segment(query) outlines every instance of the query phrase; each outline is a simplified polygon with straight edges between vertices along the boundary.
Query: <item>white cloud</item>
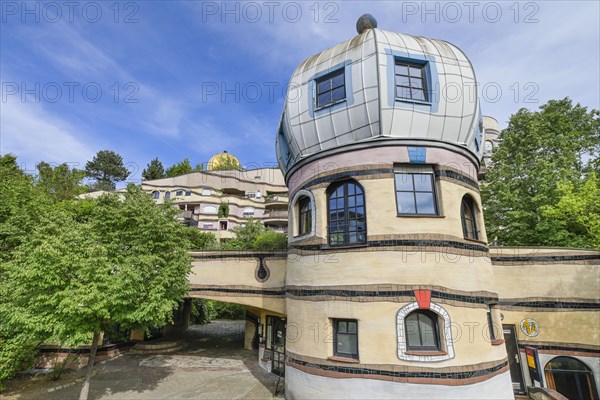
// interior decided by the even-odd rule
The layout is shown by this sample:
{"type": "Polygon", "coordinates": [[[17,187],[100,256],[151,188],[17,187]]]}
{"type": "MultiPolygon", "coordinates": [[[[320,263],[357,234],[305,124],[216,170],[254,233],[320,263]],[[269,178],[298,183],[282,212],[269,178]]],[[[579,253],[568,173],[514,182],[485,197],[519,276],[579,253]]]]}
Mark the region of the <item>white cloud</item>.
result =
{"type": "Polygon", "coordinates": [[[91,159],[94,153],[93,146],[82,141],[81,132],[82,128],[74,126],[65,120],[46,111],[39,103],[23,103],[16,100],[2,103],[2,117],[0,121],[0,149],[2,154],[11,153],[16,155],[26,170],[33,170],[37,162],[43,161],[59,163],[67,162],[82,169],[87,159],[91,159]]]}

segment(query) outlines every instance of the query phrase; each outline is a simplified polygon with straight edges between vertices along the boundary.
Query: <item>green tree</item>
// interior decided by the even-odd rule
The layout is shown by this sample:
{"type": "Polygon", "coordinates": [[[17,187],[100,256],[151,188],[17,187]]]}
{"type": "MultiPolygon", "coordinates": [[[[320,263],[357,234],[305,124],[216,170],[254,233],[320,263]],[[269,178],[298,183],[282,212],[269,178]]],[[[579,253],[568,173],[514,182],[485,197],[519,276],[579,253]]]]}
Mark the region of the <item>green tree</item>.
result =
{"type": "Polygon", "coordinates": [[[157,205],[138,187],[130,185],[122,198],[113,193],[88,202],[92,204],[82,216],[81,208],[74,212],[70,207],[51,207],[40,223],[31,233],[27,241],[20,245],[13,258],[5,266],[4,286],[10,288],[11,296],[0,309],[0,317],[10,325],[34,334],[45,341],[56,340],[69,345],[78,345],[93,340],[86,378],[80,398],[87,398],[89,382],[97,348],[100,332],[110,330],[115,324],[132,328],[164,325],[171,317],[173,310],[188,291],[187,277],[191,268],[191,261],[187,252],[190,243],[185,239],[184,226],[175,221],[177,210],[168,205],[157,205]]]}
{"type": "Polygon", "coordinates": [[[130,172],[125,167],[123,163],[123,158],[115,152],[110,150],[102,150],[97,153],[92,160],[87,162],[85,168],[87,176],[96,180],[96,182],[93,186],[93,189],[110,191],[115,189],[117,183],[125,180],[128,176],[130,172]]]}
{"type": "Polygon", "coordinates": [[[169,167],[166,171],[166,177],[173,177],[191,173],[194,172],[199,172],[203,171],[203,164],[197,164],[196,167],[192,168],[190,160],[186,157],[184,160],[169,167]]]}
{"type": "Polygon", "coordinates": [[[261,234],[253,241],[252,248],[256,250],[268,250],[287,249],[287,237],[285,234],[279,233],[272,231],[268,231],[261,234]]]}
{"type": "Polygon", "coordinates": [[[158,157],[154,159],[149,163],[148,162],[147,168],[143,170],[142,175],[143,180],[152,180],[164,178],[166,176],[164,168],[158,157]]]}
{"type": "Polygon", "coordinates": [[[219,162],[213,162],[211,168],[213,171],[228,170],[240,170],[240,165],[236,158],[232,157],[234,156],[227,155],[226,157],[222,157],[217,161],[219,162]]]}
{"type": "Polygon", "coordinates": [[[68,164],[64,163],[53,168],[49,163],[41,162],[37,165],[38,173],[37,185],[57,201],[72,199],[81,194],[86,192],[87,188],[81,184],[86,175],[85,171],[74,168],[69,168],[68,164]]]}
{"type": "Polygon", "coordinates": [[[216,237],[213,233],[207,232],[203,232],[194,227],[188,227],[185,231],[186,237],[190,243],[190,248],[194,250],[202,250],[217,249],[217,241],[216,237]]]}
{"type": "MultiPolygon", "coordinates": [[[[574,104],[567,98],[562,100],[552,100],[541,106],[539,111],[534,112],[524,109],[511,116],[508,126],[500,135],[501,145],[493,152],[492,163],[488,169],[482,191],[484,210],[489,239],[497,238],[501,245],[551,245],[556,243],[554,228],[546,221],[541,211],[561,201],[561,185],[572,185],[575,192],[579,191],[587,175],[591,172],[600,152],[600,112],[574,104]]],[[[578,240],[571,242],[561,242],[563,246],[580,245],[578,240]]],[[[564,229],[570,230],[574,225],[565,225],[564,229]]]]}
{"type": "Polygon", "coordinates": [[[229,204],[224,202],[221,202],[218,209],[218,218],[227,218],[229,215],[229,204]]]}
{"type": "Polygon", "coordinates": [[[600,249],[600,181],[595,172],[591,172],[578,189],[573,183],[560,183],[558,189],[561,199],[554,205],[546,205],[541,208],[542,223],[547,225],[547,230],[550,234],[548,238],[548,244],[555,246],[564,246],[566,242],[571,246],[600,249]]]}

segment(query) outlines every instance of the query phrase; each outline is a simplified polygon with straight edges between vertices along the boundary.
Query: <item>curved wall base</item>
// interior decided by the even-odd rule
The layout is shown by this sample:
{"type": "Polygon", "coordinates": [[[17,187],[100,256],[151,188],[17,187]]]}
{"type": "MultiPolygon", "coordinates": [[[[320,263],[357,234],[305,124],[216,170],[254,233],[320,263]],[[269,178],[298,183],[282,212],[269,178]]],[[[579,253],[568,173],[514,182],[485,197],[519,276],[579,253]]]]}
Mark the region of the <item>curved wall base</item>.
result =
{"type": "Polygon", "coordinates": [[[494,376],[482,382],[460,386],[404,383],[358,378],[340,379],[317,376],[306,373],[290,366],[286,366],[285,392],[287,400],[314,399],[437,399],[509,399],[513,400],[514,396],[509,371],[494,376]]]}

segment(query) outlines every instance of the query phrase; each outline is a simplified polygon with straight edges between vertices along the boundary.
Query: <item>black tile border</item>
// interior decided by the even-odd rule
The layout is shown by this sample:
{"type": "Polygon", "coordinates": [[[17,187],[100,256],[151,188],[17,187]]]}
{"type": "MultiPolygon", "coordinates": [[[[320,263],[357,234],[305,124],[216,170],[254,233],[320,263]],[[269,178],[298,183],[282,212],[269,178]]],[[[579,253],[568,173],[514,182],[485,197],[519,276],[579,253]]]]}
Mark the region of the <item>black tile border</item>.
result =
{"type": "MultiPolygon", "coordinates": [[[[393,167],[388,168],[356,169],[352,170],[337,172],[310,180],[295,190],[294,195],[300,190],[309,190],[310,187],[323,183],[329,183],[344,179],[349,179],[367,175],[388,174],[394,174],[395,171],[393,167]]],[[[436,168],[436,165],[433,165],[433,170],[435,178],[445,177],[459,181],[479,191],[479,184],[474,179],[453,170],[441,168],[436,168]]]]}
{"type": "Polygon", "coordinates": [[[574,346],[544,345],[539,345],[532,342],[519,342],[518,345],[519,349],[523,349],[526,347],[534,347],[539,350],[553,351],[554,350],[559,351],[578,352],[596,354],[600,355],[600,349],[595,349],[583,348],[574,346]]]}
{"type": "Polygon", "coordinates": [[[469,379],[492,374],[502,369],[508,365],[508,361],[504,361],[499,364],[489,368],[479,370],[462,372],[411,372],[393,371],[371,368],[318,364],[297,359],[289,355],[286,361],[290,364],[295,364],[305,367],[351,375],[362,375],[385,376],[399,378],[414,378],[437,379],[460,380],[469,379]]]}
{"type": "Polygon", "coordinates": [[[549,262],[572,261],[600,260],[600,254],[594,255],[596,254],[586,255],[569,255],[563,256],[559,255],[551,256],[550,255],[546,256],[491,256],[492,262],[498,263],[494,265],[502,265],[501,263],[509,262],[512,263],[537,262],[549,262]]]}
{"type": "MultiPolygon", "coordinates": [[[[477,252],[488,253],[489,249],[487,246],[465,243],[457,241],[445,240],[419,239],[390,239],[388,240],[369,240],[364,247],[375,248],[398,247],[413,247],[422,248],[427,247],[450,248],[477,252]]],[[[292,244],[290,248],[301,250],[316,251],[335,251],[344,252],[354,248],[336,247],[331,247],[327,244],[311,245],[296,245],[292,244]]],[[[355,248],[359,249],[362,247],[358,246],[355,248]]]]}
{"type": "Polygon", "coordinates": [[[600,303],[594,302],[579,302],[561,301],[551,300],[529,301],[506,301],[500,300],[497,307],[501,308],[504,306],[516,307],[537,308],[566,309],[591,310],[600,310],[600,303]]]}
{"type": "Polygon", "coordinates": [[[250,294],[270,296],[285,297],[285,290],[275,289],[245,289],[223,288],[207,287],[209,288],[196,287],[198,288],[190,288],[188,292],[198,292],[202,291],[207,292],[212,292],[238,294],[250,294]]]}

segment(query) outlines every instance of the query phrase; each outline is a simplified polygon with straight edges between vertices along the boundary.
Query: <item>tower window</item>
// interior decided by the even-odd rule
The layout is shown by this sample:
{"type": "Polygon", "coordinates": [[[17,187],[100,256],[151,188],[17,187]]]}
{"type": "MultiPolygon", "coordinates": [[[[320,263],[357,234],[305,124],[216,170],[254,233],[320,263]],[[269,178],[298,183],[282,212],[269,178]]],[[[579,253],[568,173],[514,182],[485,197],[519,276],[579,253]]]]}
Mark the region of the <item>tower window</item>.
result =
{"type": "Polygon", "coordinates": [[[299,215],[298,228],[299,228],[298,233],[300,235],[304,235],[310,233],[312,229],[312,205],[309,197],[304,196],[299,199],[298,204],[299,215]]]}
{"type": "Polygon", "coordinates": [[[429,97],[426,80],[426,64],[422,64],[412,63],[396,60],[395,67],[396,98],[421,101],[429,101],[429,97]]]}
{"type": "Polygon", "coordinates": [[[317,108],[324,107],[338,102],[346,98],[345,87],[345,74],[344,67],[331,73],[317,79],[316,80],[316,90],[317,100],[316,104],[317,108]]]}
{"type": "Polygon", "coordinates": [[[328,190],[328,223],[329,243],[332,246],[347,245],[366,243],[366,224],[365,201],[364,191],[360,185],[353,181],[347,181],[330,186],[328,190]]]}
{"type": "Polygon", "coordinates": [[[334,355],[336,356],[348,358],[358,359],[358,331],[357,320],[345,319],[333,319],[334,337],[334,355]]]}
{"type": "Polygon", "coordinates": [[[416,310],[407,316],[405,320],[406,329],[407,349],[410,350],[435,350],[433,351],[440,350],[440,345],[438,327],[438,317],[434,312],[427,310],[416,310]]]}
{"type": "Polygon", "coordinates": [[[461,216],[463,232],[465,238],[469,239],[478,240],[478,233],[476,220],[475,215],[475,205],[473,200],[471,196],[465,195],[462,200],[461,205],[461,216]]]}
{"type": "Polygon", "coordinates": [[[395,172],[395,184],[397,208],[398,214],[405,215],[437,215],[437,208],[433,172],[419,173],[395,172]]]}

